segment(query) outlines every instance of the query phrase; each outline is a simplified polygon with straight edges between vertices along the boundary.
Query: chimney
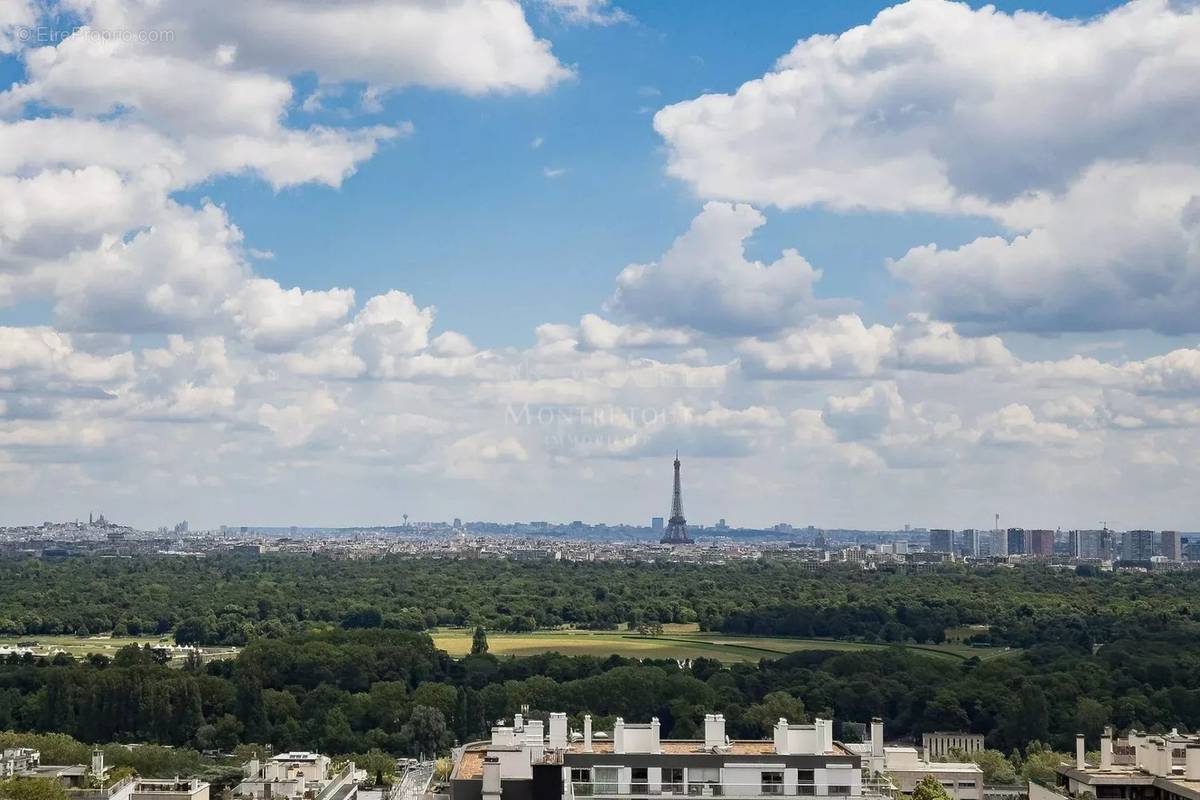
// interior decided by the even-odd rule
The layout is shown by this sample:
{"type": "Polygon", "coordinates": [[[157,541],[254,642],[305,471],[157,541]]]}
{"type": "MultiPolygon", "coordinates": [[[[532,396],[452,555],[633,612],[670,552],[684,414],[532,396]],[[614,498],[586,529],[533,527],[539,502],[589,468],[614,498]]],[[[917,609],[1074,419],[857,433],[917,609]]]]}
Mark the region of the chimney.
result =
{"type": "Polygon", "coordinates": [[[91,770],[94,776],[101,779],[103,778],[105,769],[104,764],[104,752],[99,748],[95,748],[92,753],[91,770]]]}
{"type": "Polygon", "coordinates": [[[1200,781],[1200,745],[1190,744],[1186,747],[1185,756],[1185,779],[1189,781],[1200,781]]]}
{"type": "Polygon", "coordinates": [[[566,750],[568,742],[568,726],[566,714],[561,712],[555,712],[550,714],[549,725],[549,748],[552,750],[566,750]]]}
{"type": "Polygon", "coordinates": [[[502,790],[501,773],[501,765],[498,757],[488,756],[484,758],[482,780],[482,800],[499,800],[502,790]]]}
{"type": "Polygon", "coordinates": [[[816,749],[818,753],[826,753],[832,751],[832,720],[816,718],[814,722],[817,735],[816,749]]]}
{"type": "Polygon", "coordinates": [[[1137,749],[1137,765],[1150,774],[1161,777],[1169,775],[1170,771],[1170,756],[1161,739],[1148,739],[1144,742],[1140,743],[1137,749]]]}
{"type": "Polygon", "coordinates": [[[540,761],[544,758],[545,744],[543,721],[539,720],[529,720],[525,725],[524,745],[530,754],[531,761],[535,762],[540,761]]]}
{"type": "Polygon", "coordinates": [[[1113,730],[1111,726],[1106,726],[1101,740],[1100,753],[1100,768],[1107,771],[1113,767],[1113,730]]]}
{"type": "Polygon", "coordinates": [[[884,757],[883,728],[883,720],[877,716],[871,719],[871,735],[872,757],[876,759],[880,759],[884,757]]]}
{"type": "Polygon", "coordinates": [[[617,717],[614,723],[612,739],[613,739],[613,752],[616,754],[623,754],[625,751],[625,735],[623,718],[617,717]]]}
{"type": "Polygon", "coordinates": [[[514,715],[514,723],[513,727],[515,731],[519,732],[523,730],[524,726],[524,719],[522,713],[518,713],[514,715]]]}
{"type": "Polygon", "coordinates": [[[722,714],[707,714],[705,717],[704,732],[705,742],[705,749],[709,750],[724,745],[726,737],[725,730],[725,720],[722,714]]]}
{"type": "Polygon", "coordinates": [[[785,755],[789,755],[789,738],[788,723],[786,718],[780,717],[774,728],[774,745],[776,754],[785,755]]]}
{"type": "Polygon", "coordinates": [[[650,724],[650,752],[654,754],[660,754],[662,751],[661,747],[660,720],[656,717],[652,717],[650,724]]]}
{"type": "Polygon", "coordinates": [[[593,731],[592,726],[592,718],[590,714],[585,714],[584,719],[584,741],[583,746],[584,752],[590,753],[593,752],[592,735],[593,731]]]}
{"type": "Polygon", "coordinates": [[[1076,769],[1082,770],[1086,768],[1085,745],[1085,736],[1077,733],[1075,741],[1075,765],[1076,769]]]}

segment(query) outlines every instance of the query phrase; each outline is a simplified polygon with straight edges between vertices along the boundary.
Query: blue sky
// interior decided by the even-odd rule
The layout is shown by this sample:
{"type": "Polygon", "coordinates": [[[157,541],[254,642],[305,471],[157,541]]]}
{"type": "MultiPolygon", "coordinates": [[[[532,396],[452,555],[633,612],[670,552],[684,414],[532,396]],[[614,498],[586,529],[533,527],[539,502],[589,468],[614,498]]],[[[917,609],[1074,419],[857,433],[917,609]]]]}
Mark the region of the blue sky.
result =
{"type": "Polygon", "coordinates": [[[325,524],[443,518],[636,520],[662,514],[669,495],[669,455],[682,450],[692,519],[761,524],[984,526],[995,512],[1027,528],[1083,525],[1099,514],[1187,530],[1200,510],[1187,487],[1200,477],[1200,260],[1200,164],[1194,155],[1200,91],[1193,79],[1200,11],[1154,0],[980,4],[571,0],[465,0],[444,4],[356,0],[352,7],[293,0],[211,0],[211,14],[187,0],[83,4],[79,17],[44,18],[45,4],[16,0],[0,20],[0,268],[0,523],[44,518],[47,508],[95,509],[134,522],[325,524]],[[32,25],[91,32],[29,48],[21,34],[32,25]],[[178,34],[170,43],[104,36],[157,30],[178,34]]]}
{"type": "MultiPolygon", "coordinates": [[[[351,286],[365,297],[398,285],[438,308],[438,322],[490,346],[527,346],[537,325],[548,320],[570,321],[599,308],[612,291],[615,274],[628,263],[653,260],[685,228],[702,203],[688,187],[665,175],[662,142],[652,129],[653,110],[707,92],[726,92],[766,70],[799,39],[868,23],[886,3],[653,2],[621,4],[635,19],[634,23],[574,28],[534,9],[528,16],[538,34],[550,38],[561,61],[576,67],[578,76],[539,96],[464,97],[419,88],[389,93],[381,113],[355,117],[360,122],[413,122],[414,135],[391,143],[339,189],[305,185],[280,192],[249,178],[222,178],[184,194],[190,201],[206,196],[226,205],[253,247],[275,253],[276,260],[258,264],[261,273],[305,287],[351,286]],[[566,170],[559,178],[547,178],[545,169],[566,170]]],[[[888,322],[897,316],[886,301],[896,288],[882,261],[929,241],[955,245],[998,229],[993,222],[922,214],[836,213],[809,209],[774,212],[750,242],[750,255],[771,260],[783,247],[796,247],[823,271],[822,294],[856,298],[872,318],[888,322]]],[[[1038,9],[1064,16],[1092,16],[1115,5],[1109,2],[997,3],[1000,8],[1038,9]]],[[[324,114],[291,111],[296,124],[345,122],[340,113],[358,102],[350,88],[341,103],[324,114]]],[[[312,76],[295,79],[301,99],[316,86],[312,76]]]]}
{"type": "MultiPolygon", "coordinates": [[[[620,4],[633,20],[615,25],[573,26],[532,4],[527,18],[538,35],[551,39],[560,61],[575,68],[578,76],[538,95],[464,96],[417,87],[388,92],[378,113],[364,113],[358,99],[365,84],[348,84],[310,113],[297,106],[319,86],[313,74],[293,76],[297,102],[288,115],[290,126],[413,123],[413,134],[390,143],[339,188],[308,184],[277,191],[253,177],[218,177],[175,195],[193,205],[206,197],[228,208],[250,247],[275,255],[256,264],[259,273],[302,287],[345,286],[366,297],[399,285],[438,309],[438,323],[491,347],[528,346],[536,326],[548,320],[570,321],[601,308],[621,267],[654,259],[684,230],[703,202],[688,187],[665,175],[662,141],[651,126],[654,110],[707,92],[727,92],[767,70],[800,39],[867,24],[888,2],[730,2],[679,0],[620,4]]],[[[897,317],[896,286],[883,261],[930,241],[951,247],[1000,230],[992,220],[918,213],[837,212],[810,208],[769,212],[769,222],[747,242],[750,257],[771,260],[785,247],[795,247],[823,272],[820,294],[853,298],[871,319],[889,323],[897,317]]],[[[1091,18],[1120,4],[1085,0],[1038,2],[992,2],[998,9],[1042,11],[1061,17],[1091,18]]],[[[27,323],[47,318],[49,307],[37,303],[0,309],[0,321],[27,323]]],[[[18,81],[24,72],[18,59],[0,59],[0,84],[18,81]]],[[[1029,341],[1030,353],[1063,351],[1052,341],[1029,341]]],[[[1131,356],[1145,352],[1133,336],[1131,356]]]]}

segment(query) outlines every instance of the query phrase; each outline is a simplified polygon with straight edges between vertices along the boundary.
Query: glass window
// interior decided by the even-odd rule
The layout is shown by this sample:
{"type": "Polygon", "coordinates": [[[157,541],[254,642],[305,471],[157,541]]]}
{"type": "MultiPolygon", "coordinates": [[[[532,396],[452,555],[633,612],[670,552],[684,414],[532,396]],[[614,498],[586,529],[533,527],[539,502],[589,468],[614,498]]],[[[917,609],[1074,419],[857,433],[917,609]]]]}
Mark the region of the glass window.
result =
{"type": "Polygon", "coordinates": [[[762,792],[764,795],[775,794],[783,794],[784,774],[782,771],[764,771],[761,775],[762,792]]]}
{"type": "Polygon", "coordinates": [[[618,790],[619,769],[615,767],[595,767],[595,789],[597,793],[616,793],[618,790]]]}
{"type": "Polygon", "coordinates": [[[717,794],[720,783],[720,768],[692,767],[687,770],[688,795],[699,796],[706,794],[717,794]]]}
{"type": "Polygon", "coordinates": [[[593,795],[593,786],[591,782],[591,770],[587,768],[572,768],[570,772],[570,779],[572,792],[577,796],[587,797],[593,795]]]}
{"type": "Polygon", "coordinates": [[[648,792],[648,768],[631,768],[631,793],[636,794],[644,794],[648,792]]]}
{"type": "Polygon", "coordinates": [[[662,768],[662,793],[679,794],[683,792],[684,776],[684,772],[682,768],[662,768]]]}
{"type": "Polygon", "coordinates": [[[808,796],[815,795],[815,774],[814,770],[804,770],[802,769],[798,771],[797,783],[798,785],[798,794],[808,796]]]}

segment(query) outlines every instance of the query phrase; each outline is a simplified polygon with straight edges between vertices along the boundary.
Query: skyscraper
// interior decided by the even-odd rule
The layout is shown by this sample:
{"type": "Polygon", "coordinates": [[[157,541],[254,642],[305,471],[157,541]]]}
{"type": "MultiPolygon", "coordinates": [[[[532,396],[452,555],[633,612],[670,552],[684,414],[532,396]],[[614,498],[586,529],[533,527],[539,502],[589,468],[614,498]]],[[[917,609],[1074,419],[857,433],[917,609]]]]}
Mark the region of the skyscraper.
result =
{"type": "Polygon", "coordinates": [[[1124,532],[1122,539],[1122,549],[1121,560],[1129,562],[1148,562],[1156,553],[1156,537],[1155,532],[1147,530],[1133,530],[1124,532]]]}
{"type": "Polygon", "coordinates": [[[966,529],[962,531],[962,550],[964,555],[974,557],[979,556],[981,551],[980,542],[980,532],[974,529],[966,529]]]}
{"type": "Polygon", "coordinates": [[[1055,532],[1051,530],[1032,530],[1026,532],[1027,553],[1041,558],[1049,558],[1053,556],[1055,540],[1055,532]]]}
{"type": "Polygon", "coordinates": [[[1072,556],[1079,559],[1101,560],[1110,558],[1109,532],[1105,530],[1079,530],[1070,532],[1071,550],[1072,556]]]}
{"type": "Polygon", "coordinates": [[[1179,561],[1183,560],[1183,555],[1181,535],[1178,531],[1162,531],[1160,535],[1160,541],[1159,554],[1171,561],[1179,561]]]}
{"type": "Polygon", "coordinates": [[[934,552],[949,553],[953,551],[954,538],[954,534],[953,530],[947,529],[932,529],[930,532],[930,551],[934,552]]]}
{"type": "Polygon", "coordinates": [[[661,543],[668,544],[688,544],[692,543],[687,530],[686,521],[683,514],[681,494],[680,461],[677,452],[674,462],[674,475],[672,508],[666,531],[661,539],[661,543]]]}
{"type": "Polygon", "coordinates": [[[1025,530],[1020,528],[1009,528],[1007,531],[1007,547],[1006,551],[1008,555],[1019,555],[1028,553],[1027,543],[1027,539],[1025,530]]]}

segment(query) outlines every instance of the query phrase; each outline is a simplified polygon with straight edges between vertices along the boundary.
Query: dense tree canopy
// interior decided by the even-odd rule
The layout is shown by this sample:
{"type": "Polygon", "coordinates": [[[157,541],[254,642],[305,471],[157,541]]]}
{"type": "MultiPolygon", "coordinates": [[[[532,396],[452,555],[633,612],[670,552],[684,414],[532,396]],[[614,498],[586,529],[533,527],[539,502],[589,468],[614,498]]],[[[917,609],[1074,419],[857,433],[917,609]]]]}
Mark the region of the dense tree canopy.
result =
{"type": "Polygon", "coordinates": [[[1104,726],[1200,729],[1200,608],[1190,602],[1198,583],[1193,575],[1079,574],[1037,568],[968,570],[956,567],[915,575],[830,571],[813,574],[791,565],[759,563],[715,567],[540,564],[406,560],[349,561],[288,557],[255,559],[216,558],[199,561],[141,559],[63,563],[0,562],[0,624],[27,634],[77,628],[171,631],[181,641],[246,642],[237,658],[171,667],[152,651],[130,646],[111,658],[9,656],[0,663],[0,729],[66,735],[85,742],[143,741],[172,746],[179,752],[229,750],[252,743],[335,753],[430,754],[486,733],[490,722],[528,705],[535,715],[566,710],[576,728],[587,711],[603,726],[616,716],[634,720],[659,716],[665,736],[700,736],[704,713],[721,711],[733,737],[765,737],[777,718],[831,717],[840,723],[883,716],[891,737],[916,736],[928,730],[961,729],[985,734],[989,749],[1023,752],[1022,771],[1044,772],[1055,751],[1070,750],[1077,730],[1094,738],[1104,726]],[[418,629],[447,622],[501,630],[521,619],[521,625],[637,625],[695,620],[710,629],[882,641],[937,641],[954,626],[981,625],[974,636],[1023,648],[994,658],[940,659],[902,648],[828,652],[808,650],[754,664],[723,665],[707,658],[684,662],[551,654],[507,659],[487,654],[482,629],[473,654],[452,660],[418,629]]]}
{"type": "Polygon", "coordinates": [[[1191,615],[1200,577],[1194,574],[1082,574],[1039,567],[975,568],[951,565],[917,575],[832,568],[815,572],[785,561],[717,565],[464,561],[388,557],[358,561],[295,555],[227,556],[198,559],[145,558],[0,561],[0,636],[114,631],[132,635],[172,635],[181,643],[242,645],[259,636],[278,637],[324,624],[353,629],[425,630],[439,625],[478,626],[499,632],[565,626],[609,629],[621,624],[699,623],[704,629],[743,633],[898,642],[937,642],[958,625],[991,625],[976,637],[982,642],[1023,647],[1045,640],[1092,644],[1119,638],[1127,625],[1160,624],[1162,615],[1191,615]]]}

